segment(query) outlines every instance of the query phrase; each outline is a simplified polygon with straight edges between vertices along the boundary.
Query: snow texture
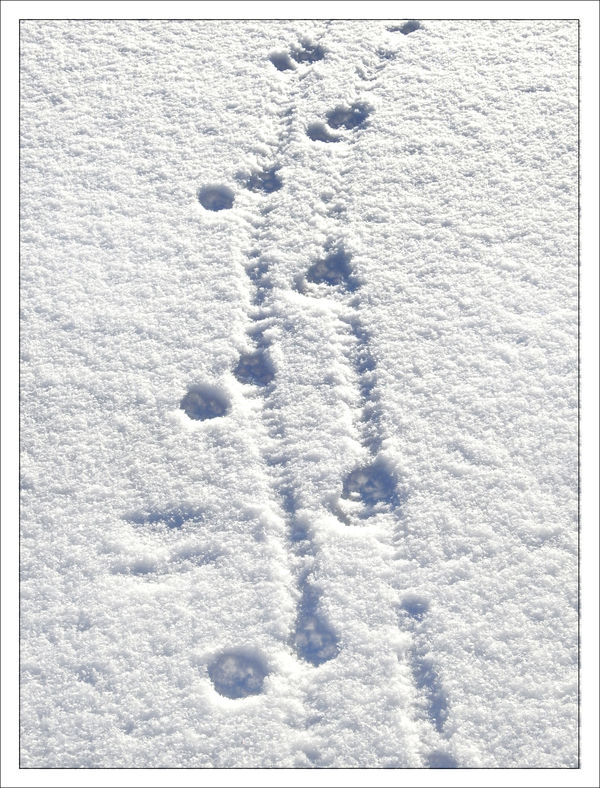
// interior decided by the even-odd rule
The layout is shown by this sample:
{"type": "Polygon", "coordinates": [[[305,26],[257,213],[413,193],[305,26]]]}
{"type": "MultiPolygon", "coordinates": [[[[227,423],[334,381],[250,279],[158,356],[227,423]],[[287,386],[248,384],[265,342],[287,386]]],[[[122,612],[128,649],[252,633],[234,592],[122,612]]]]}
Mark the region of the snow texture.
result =
{"type": "Polygon", "coordinates": [[[21,22],[21,446],[22,767],[577,767],[577,21],[26,21],[21,22]]]}

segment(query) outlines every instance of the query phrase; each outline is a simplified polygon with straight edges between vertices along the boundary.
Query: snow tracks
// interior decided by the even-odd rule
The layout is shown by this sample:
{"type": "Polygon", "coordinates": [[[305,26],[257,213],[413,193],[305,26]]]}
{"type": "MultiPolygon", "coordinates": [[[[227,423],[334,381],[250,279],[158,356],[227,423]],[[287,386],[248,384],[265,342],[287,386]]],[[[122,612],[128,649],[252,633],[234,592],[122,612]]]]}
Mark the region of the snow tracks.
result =
{"type": "MultiPolygon", "coordinates": [[[[326,31],[320,38],[302,37],[285,49],[265,54],[265,68],[273,69],[272,113],[265,120],[269,144],[257,143],[254,166],[237,173],[238,186],[256,195],[252,210],[246,212],[249,242],[241,267],[250,284],[247,337],[232,372],[249,400],[260,403],[264,433],[260,450],[271,481],[272,499],[287,524],[287,552],[297,612],[287,643],[298,661],[298,680],[303,690],[305,715],[296,740],[297,766],[344,767],[445,767],[457,765],[442,743],[448,702],[427,649],[426,625],[427,600],[400,597],[395,587],[394,547],[406,491],[401,474],[386,454],[377,366],[363,321],[361,258],[366,253],[355,240],[345,214],[356,148],[368,133],[375,106],[372,97],[395,51],[365,51],[351,84],[338,85],[339,98],[320,108],[317,87],[332,65],[326,31]]],[[[208,670],[216,690],[232,699],[260,693],[266,668],[256,658],[241,651],[221,654],[208,670]]],[[[180,405],[191,418],[212,418],[225,414],[227,405],[209,385],[188,393],[180,405]]],[[[226,186],[201,183],[197,198],[206,211],[230,210],[236,197],[226,186]]]]}

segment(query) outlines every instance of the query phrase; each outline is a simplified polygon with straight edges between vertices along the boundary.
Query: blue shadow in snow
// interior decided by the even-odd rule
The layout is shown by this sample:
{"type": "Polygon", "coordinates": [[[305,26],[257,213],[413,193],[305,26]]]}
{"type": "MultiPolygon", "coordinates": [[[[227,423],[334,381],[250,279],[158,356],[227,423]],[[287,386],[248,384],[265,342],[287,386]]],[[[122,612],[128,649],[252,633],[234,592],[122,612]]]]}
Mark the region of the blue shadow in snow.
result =
{"type": "Polygon", "coordinates": [[[232,190],[226,186],[214,185],[210,185],[202,188],[198,191],[198,199],[201,205],[207,210],[218,211],[232,208],[234,200],[234,194],[232,190]]]}
{"type": "Polygon", "coordinates": [[[405,611],[410,617],[417,621],[421,621],[429,609],[429,601],[423,597],[415,595],[411,595],[404,598],[400,605],[401,610],[405,611]]]}
{"type": "Polygon", "coordinates": [[[370,352],[369,347],[370,335],[362,325],[359,320],[352,320],[351,325],[352,331],[357,340],[359,347],[356,364],[356,369],[359,374],[364,374],[375,369],[376,364],[370,352]]]}
{"type": "Polygon", "coordinates": [[[287,53],[272,53],[269,57],[270,62],[280,71],[293,70],[295,67],[291,59],[287,53]]]}

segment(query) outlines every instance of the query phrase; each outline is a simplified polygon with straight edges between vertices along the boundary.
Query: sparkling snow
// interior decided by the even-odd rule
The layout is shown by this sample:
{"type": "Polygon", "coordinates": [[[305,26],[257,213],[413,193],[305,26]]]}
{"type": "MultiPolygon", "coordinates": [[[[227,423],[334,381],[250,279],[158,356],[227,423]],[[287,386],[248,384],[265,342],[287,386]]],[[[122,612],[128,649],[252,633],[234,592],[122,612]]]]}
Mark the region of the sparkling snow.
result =
{"type": "Polygon", "coordinates": [[[22,765],[26,767],[572,767],[577,766],[577,21],[37,21],[21,22],[21,288],[22,500],[21,573],[22,765]]]}

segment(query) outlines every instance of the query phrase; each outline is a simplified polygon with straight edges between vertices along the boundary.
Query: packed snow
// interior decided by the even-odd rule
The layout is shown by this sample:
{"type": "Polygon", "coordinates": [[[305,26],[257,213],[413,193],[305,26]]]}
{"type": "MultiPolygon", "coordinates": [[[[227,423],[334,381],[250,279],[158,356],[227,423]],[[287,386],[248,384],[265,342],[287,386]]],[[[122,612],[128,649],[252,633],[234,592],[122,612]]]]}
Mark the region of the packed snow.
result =
{"type": "Polygon", "coordinates": [[[578,32],[576,20],[173,21],[157,20],[24,20],[21,25],[21,761],[23,767],[570,768],[578,766],[577,173],[578,32]]]}

